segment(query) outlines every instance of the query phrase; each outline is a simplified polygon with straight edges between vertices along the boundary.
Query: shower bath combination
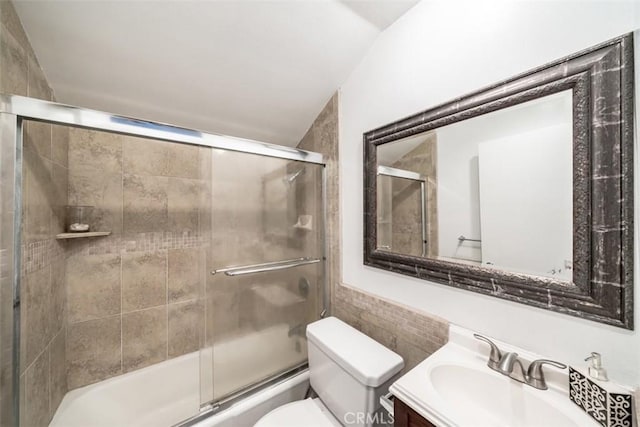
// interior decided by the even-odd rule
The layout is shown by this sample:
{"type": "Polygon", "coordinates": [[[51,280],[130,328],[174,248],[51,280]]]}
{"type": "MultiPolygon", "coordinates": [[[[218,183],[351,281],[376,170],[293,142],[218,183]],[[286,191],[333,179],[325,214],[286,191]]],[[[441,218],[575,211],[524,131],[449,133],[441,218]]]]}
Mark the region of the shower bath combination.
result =
{"type": "Polygon", "coordinates": [[[1,96],[0,122],[2,142],[0,156],[0,250],[3,258],[0,279],[0,366],[9,373],[9,382],[2,384],[0,424],[68,426],[105,423],[135,425],[215,424],[211,416],[241,400],[265,404],[259,394],[272,389],[275,401],[304,393],[308,376],[305,327],[328,311],[325,271],[324,200],[325,158],[317,153],[207,133],[19,96],[1,96]],[[62,136],[67,144],[68,166],[50,170],[41,167],[32,135],[40,127],[62,136]],[[91,225],[90,233],[67,233],[66,206],[91,206],[82,222],[91,225]],[[45,398],[51,407],[50,414],[38,413],[37,403],[45,398]],[[314,223],[299,233],[291,217],[314,223]],[[271,186],[265,188],[265,178],[278,176],[283,185],[271,186]],[[47,382],[46,395],[40,396],[39,378],[47,382]],[[294,203],[276,203],[290,198],[294,192],[294,203]],[[42,309],[53,315],[41,317],[42,309]]]}

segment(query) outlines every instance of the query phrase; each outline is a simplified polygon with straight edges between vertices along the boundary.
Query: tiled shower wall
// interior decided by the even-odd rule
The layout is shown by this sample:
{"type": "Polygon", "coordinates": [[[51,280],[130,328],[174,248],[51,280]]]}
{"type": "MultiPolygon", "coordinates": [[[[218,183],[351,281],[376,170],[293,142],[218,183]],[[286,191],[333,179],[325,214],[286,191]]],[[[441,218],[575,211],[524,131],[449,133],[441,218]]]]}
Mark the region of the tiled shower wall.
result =
{"type": "MultiPolygon", "coordinates": [[[[448,336],[448,323],[441,319],[409,309],[401,305],[361,291],[342,283],[341,270],[339,198],[338,141],[339,94],[335,94],[320,113],[298,146],[299,148],[322,153],[327,157],[327,242],[326,242],[329,266],[329,280],[331,292],[332,314],[400,354],[405,361],[405,372],[413,367],[447,342],[448,336]]],[[[435,211],[429,215],[436,215],[435,211]]]]}
{"type": "Polygon", "coordinates": [[[327,239],[325,243],[327,258],[327,279],[330,289],[341,281],[340,252],[340,228],[339,205],[338,132],[338,92],[332,96],[297,146],[297,148],[321,153],[325,155],[326,167],[326,221],[325,226],[327,239]]]}
{"type": "Polygon", "coordinates": [[[109,237],[70,240],[65,244],[68,252],[66,289],[68,313],[67,352],[67,379],[70,390],[191,352],[198,350],[203,337],[204,319],[201,301],[204,284],[205,231],[209,226],[205,178],[210,175],[209,151],[191,146],[80,129],[71,129],[69,141],[69,204],[95,206],[89,221],[94,231],[110,231],[109,237]]]}
{"type": "MultiPolygon", "coordinates": [[[[63,230],[64,218],[64,206],[67,200],[67,184],[68,170],[66,138],[65,131],[46,124],[25,123],[23,162],[22,250],[21,293],[21,334],[20,363],[21,419],[23,426],[47,425],[66,391],[65,354],[64,288],[65,269],[64,250],[55,239],[55,235],[63,230]]],[[[11,2],[1,1],[0,6],[1,25],[0,42],[0,89],[1,93],[21,95],[48,100],[54,99],[54,95],[39,64],[11,2]]],[[[2,396],[1,408],[7,405],[6,396],[2,396]]]]}
{"type": "MultiPolygon", "coordinates": [[[[420,188],[419,183],[400,179],[392,179],[392,233],[392,247],[395,252],[418,256],[422,255],[421,199],[419,194],[420,188]]],[[[436,132],[427,134],[425,141],[393,163],[392,167],[421,173],[427,180],[426,186],[427,224],[427,256],[437,256],[438,252],[437,181],[437,147],[436,132]]]]}

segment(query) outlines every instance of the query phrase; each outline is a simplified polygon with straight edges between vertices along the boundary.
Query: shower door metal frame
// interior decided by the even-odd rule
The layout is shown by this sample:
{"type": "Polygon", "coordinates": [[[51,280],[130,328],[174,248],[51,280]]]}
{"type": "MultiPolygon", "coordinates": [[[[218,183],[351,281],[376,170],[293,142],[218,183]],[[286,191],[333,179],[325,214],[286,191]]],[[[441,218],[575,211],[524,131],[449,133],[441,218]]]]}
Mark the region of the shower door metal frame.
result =
{"type": "MultiPolygon", "coordinates": [[[[13,228],[11,235],[13,250],[12,258],[8,272],[12,275],[13,311],[13,347],[11,376],[12,412],[11,417],[15,426],[20,426],[19,400],[20,322],[20,308],[21,235],[22,177],[23,121],[28,120],[100,131],[154,139],[172,143],[178,143],[232,151],[322,165],[322,197],[323,237],[321,257],[323,261],[322,289],[323,293],[323,315],[330,309],[329,289],[326,270],[326,163],[324,154],[294,148],[223,135],[215,134],[168,124],[133,118],[85,108],[16,95],[0,94],[0,147],[15,151],[13,159],[0,158],[0,165],[4,170],[9,169],[13,176],[13,196],[10,204],[2,204],[3,214],[8,211],[12,214],[13,228]]],[[[202,419],[218,411],[213,411],[197,418],[202,419]]]]}
{"type": "Polygon", "coordinates": [[[377,176],[386,176],[414,181],[420,183],[420,194],[421,216],[421,228],[422,250],[422,255],[423,257],[427,256],[428,250],[428,237],[427,204],[427,197],[426,193],[427,177],[419,173],[402,169],[379,165],[377,171],[377,176]]]}

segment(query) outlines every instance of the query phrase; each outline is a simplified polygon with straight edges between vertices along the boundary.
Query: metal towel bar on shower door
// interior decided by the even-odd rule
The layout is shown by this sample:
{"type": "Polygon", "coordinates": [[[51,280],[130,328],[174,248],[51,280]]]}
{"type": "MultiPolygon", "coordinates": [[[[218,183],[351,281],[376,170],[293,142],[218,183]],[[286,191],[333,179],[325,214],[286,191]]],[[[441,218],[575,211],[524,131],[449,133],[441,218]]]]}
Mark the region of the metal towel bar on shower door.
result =
{"type": "Polygon", "coordinates": [[[234,276],[264,272],[280,270],[291,268],[304,265],[319,263],[321,259],[304,257],[294,259],[257,264],[242,266],[236,266],[228,267],[211,271],[212,276],[213,275],[224,272],[228,276],[234,276]]]}

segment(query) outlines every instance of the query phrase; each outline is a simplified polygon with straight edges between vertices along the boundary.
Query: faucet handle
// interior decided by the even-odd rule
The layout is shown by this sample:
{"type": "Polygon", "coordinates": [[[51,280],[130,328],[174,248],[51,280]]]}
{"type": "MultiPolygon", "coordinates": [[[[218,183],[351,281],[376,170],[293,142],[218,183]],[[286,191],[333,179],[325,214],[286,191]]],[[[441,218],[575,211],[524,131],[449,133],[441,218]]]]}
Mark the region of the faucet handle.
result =
{"type": "Polygon", "coordinates": [[[491,349],[489,359],[487,365],[490,369],[498,370],[500,362],[502,358],[502,354],[496,344],[486,337],[478,334],[473,334],[474,338],[485,342],[489,344],[491,349]]]}
{"type": "Polygon", "coordinates": [[[556,361],[545,359],[539,359],[532,362],[529,366],[527,372],[527,383],[532,386],[539,389],[544,390],[548,388],[546,384],[544,373],[542,366],[546,364],[553,366],[560,369],[566,369],[567,365],[556,361]]]}

